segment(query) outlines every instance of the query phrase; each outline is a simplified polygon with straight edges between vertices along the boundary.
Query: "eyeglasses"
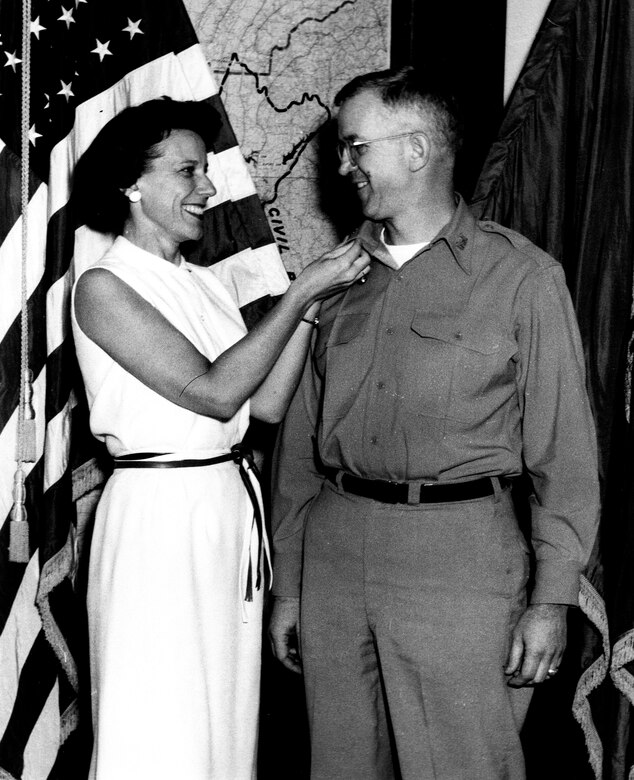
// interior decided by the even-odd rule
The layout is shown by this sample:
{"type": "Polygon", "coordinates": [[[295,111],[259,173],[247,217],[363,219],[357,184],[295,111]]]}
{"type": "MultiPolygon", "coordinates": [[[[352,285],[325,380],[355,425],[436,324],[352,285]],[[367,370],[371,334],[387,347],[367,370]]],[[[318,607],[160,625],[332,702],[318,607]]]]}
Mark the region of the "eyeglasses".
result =
{"type": "Polygon", "coordinates": [[[365,153],[366,147],[373,143],[401,138],[410,136],[419,131],[409,131],[402,133],[373,139],[364,141],[353,141],[339,140],[337,143],[337,152],[340,160],[343,161],[345,154],[347,154],[351,163],[356,166],[359,162],[359,160],[365,153]]]}

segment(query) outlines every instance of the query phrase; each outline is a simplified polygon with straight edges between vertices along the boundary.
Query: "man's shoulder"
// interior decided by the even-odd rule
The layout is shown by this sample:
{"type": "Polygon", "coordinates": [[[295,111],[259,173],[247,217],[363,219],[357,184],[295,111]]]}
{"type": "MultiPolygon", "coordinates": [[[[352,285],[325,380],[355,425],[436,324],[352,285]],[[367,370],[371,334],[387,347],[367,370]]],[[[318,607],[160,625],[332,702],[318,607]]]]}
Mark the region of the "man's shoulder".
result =
{"type": "Polygon", "coordinates": [[[476,229],[485,242],[497,246],[502,253],[520,263],[524,263],[536,270],[560,266],[557,260],[536,245],[528,238],[517,231],[490,220],[476,220],[476,229]]]}

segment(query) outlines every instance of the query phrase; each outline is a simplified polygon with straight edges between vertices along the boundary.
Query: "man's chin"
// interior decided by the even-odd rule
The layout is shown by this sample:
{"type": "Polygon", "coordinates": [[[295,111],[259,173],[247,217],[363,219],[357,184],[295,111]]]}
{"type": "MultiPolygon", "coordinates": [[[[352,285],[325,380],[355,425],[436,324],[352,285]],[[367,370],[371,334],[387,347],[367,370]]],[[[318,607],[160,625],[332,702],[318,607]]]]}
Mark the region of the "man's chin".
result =
{"type": "Polygon", "coordinates": [[[378,221],[380,217],[375,209],[366,201],[360,201],[360,205],[361,211],[364,217],[371,220],[378,221]]]}

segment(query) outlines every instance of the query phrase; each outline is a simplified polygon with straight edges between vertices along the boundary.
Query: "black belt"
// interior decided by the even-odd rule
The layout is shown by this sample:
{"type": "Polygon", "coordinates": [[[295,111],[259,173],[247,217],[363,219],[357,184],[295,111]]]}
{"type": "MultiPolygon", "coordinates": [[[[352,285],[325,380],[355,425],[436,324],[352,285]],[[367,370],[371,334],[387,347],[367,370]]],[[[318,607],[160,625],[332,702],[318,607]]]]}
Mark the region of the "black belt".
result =
{"type": "Polygon", "coordinates": [[[144,459],[162,456],[168,453],[156,453],[146,452],[127,454],[114,459],[114,469],[127,468],[178,468],[204,466],[217,464],[230,461],[236,461],[232,448],[231,452],[218,456],[202,459],[185,459],[169,461],[150,461],[144,459]]]}
{"type": "MultiPolygon", "coordinates": [[[[420,494],[414,503],[445,503],[470,500],[491,495],[495,493],[493,479],[498,479],[502,489],[510,485],[510,480],[503,477],[486,478],[457,483],[431,484],[423,484],[420,488],[420,494]]],[[[385,503],[396,504],[409,504],[409,483],[401,483],[389,481],[365,479],[348,474],[342,474],[340,481],[341,486],[344,491],[385,503]]],[[[336,473],[329,478],[337,484],[336,473]]]]}
{"type": "MultiPolygon", "coordinates": [[[[146,459],[167,454],[163,453],[142,452],[123,455],[114,459],[114,468],[183,468],[212,465],[232,461],[238,465],[240,475],[254,509],[254,522],[256,526],[258,541],[258,552],[256,574],[256,590],[260,589],[262,585],[260,572],[262,559],[262,550],[264,539],[264,525],[259,503],[255,490],[244,465],[244,460],[258,480],[261,481],[260,473],[254,460],[252,450],[241,444],[232,445],[230,452],[218,456],[201,459],[186,459],[166,461],[150,461],[146,459]]],[[[253,600],[252,567],[249,562],[245,599],[249,602],[253,600]]],[[[265,555],[265,564],[264,579],[265,583],[271,580],[268,562],[265,555]]]]}

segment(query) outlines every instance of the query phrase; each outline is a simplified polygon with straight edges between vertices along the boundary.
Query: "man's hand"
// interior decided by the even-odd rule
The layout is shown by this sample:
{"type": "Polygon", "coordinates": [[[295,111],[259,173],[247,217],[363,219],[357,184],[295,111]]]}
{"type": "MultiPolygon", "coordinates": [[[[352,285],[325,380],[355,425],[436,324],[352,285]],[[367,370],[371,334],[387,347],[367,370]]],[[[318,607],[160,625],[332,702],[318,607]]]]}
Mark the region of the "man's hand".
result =
{"type": "Polygon", "coordinates": [[[275,597],[268,629],[268,634],[273,654],[287,669],[297,673],[301,673],[300,644],[300,630],[299,626],[300,604],[300,598],[284,597],[275,597]]]}
{"type": "Polygon", "coordinates": [[[567,605],[557,604],[540,604],[527,607],[512,632],[510,651],[504,671],[509,677],[508,684],[514,687],[519,687],[537,684],[553,676],[559,668],[566,644],[566,625],[567,605]]]}

